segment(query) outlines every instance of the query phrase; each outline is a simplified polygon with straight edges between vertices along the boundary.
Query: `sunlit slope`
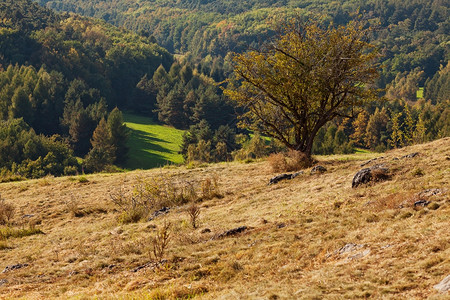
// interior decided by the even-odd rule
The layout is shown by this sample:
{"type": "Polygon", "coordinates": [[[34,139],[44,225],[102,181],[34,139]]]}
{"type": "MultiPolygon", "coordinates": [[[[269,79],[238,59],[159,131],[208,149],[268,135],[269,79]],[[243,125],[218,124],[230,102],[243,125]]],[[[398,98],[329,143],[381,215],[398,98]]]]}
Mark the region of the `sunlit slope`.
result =
{"type": "Polygon", "coordinates": [[[162,166],[169,163],[173,163],[177,164],[183,161],[182,155],[178,153],[181,145],[183,131],[170,127],[156,124],[151,118],[124,113],[124,119],[128,128],[130,129],[130,136],[128,141],[129,151],[129,157],[124,167],[128,169],[147,169],[162,166]]]}

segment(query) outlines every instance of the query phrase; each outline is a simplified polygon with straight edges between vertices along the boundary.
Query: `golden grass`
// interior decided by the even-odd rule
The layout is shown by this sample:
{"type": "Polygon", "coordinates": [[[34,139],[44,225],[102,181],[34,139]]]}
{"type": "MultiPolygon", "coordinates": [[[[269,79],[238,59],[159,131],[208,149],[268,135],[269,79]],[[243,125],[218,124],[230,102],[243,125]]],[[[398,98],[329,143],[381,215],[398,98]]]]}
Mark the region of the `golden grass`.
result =
{"type": "Polygon", "coordinates": [[[27,221],[46,233],[0,241],[0,272],[8,265],[27,263],[27,267],[0,274],[0,282],[8,281],[0,286],[0,298],[46,299],[50,298],[71,299],[179,299],[195,297],[199,299],[350,299],[354,298],[419,299],[425,298],[444,299],[449,294],[440,294],[432,287],[450,273],[450,191],[426,198],[432,203],[425,207],[413,207],[419,192],[429,188],[450,189],[450,137],[430,143],[378,154],[335,155],[315,158],[329,170],[323,174],[310,175],[308,171],[292,180],[268,186],[268,179],[275,175],[266,161],[248,164],[224,163],[193,169],[180,168],[130,172],[123,174],[88,175],[83,182],[69,178],[52,178],[0,184],[1,197],[16,206],[15,223],[21,224],[23,215],[30,215],[27,221]],[[117,220],[120,212],[110,200],[109,194],[121,185],[129,191],[143,178],[151,178],[163,174],[182,180],[204,182],[217,180],[222,197],[205,198],[197,204],[201,210],[198,229],[193,229],[185,206],[175,207],[167,214],[152,221],[120,225],[117,220]],[[351,181],[363,161],[381,156],[385,156],[369,165],[384,163],[390,169],[392,177],[388,180],[352,190],[351,181]],[[166,221],[171,223],[170,243],[161,263],[155,262],[152,253],[152,239],[166,221]],[[216,238],[221,232],[244,225],[249,229],[233,236],[216,238]],[[419,156],[409,159],[400,157],[417,150],[419,156]],[[144,265],[143,269],[132,271],[144,265]]]}

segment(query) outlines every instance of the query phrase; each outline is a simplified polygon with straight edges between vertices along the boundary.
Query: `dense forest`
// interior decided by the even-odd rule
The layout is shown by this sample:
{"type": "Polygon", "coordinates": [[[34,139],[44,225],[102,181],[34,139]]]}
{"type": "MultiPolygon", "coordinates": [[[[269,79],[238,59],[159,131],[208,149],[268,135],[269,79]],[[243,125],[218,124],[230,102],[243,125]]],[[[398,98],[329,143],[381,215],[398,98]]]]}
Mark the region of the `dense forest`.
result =
{"type": "Polygon", "coordinates": [[[239,108],[225,98],[220,87],[232,72],[231,52],[240,52],[259,47],[274,36],[283,22],[291,17],[304,18],[320,14],[325,24],[345,24],[360,14],[368,26],[375,27],[371,41],[380,48],[382,66],[377,84],[383,91],[378,102],[370,104],[354,119],[337,119],[321,128],[314,145],[314,154],[350,153],[357,147],[380,151],[450,135],[449,100],[450,91],[449,40],[450,22],[448,5],[442,0],[370,1],[245,1],[170,1],[142,1],[120,0],[107,1],[53,0],[5,0],[0,3],[0,111],[1,125],[0,166],[4,174],[37,177],[47,174],[69,174],[84,171],[100,171],[112,163],[119,164],[125,162],[127,133],[120,110],[127,110],[146,115],[176,128],[187,129],[181,151],[186,160],[214,161],[255,157],[282,150],[280,145],[236,127],[239,108]],[[51,169],[50,152],[61,167],[51,169]],[[33,143],[27,145],[25,135],[32,136],[33,143]],[[86,158],[81,164],[74,156],[86,158]],[[56,155],[56,148],[67,149],[56,155]]]}
{"type": "Polygon", "coordinates": [[[137,1],[125,0],[103,1],[55,0],[37,0],[41,4],[60,11],[70,11],[102,19],[113,24],[131,29],[143,36],[149,36],[171,52],[185,55],[199,73],[207,75],[219,82],[228,77],[231,71],[230,52],[242,52],[259,46],[276,33],[277,27],[290,17],[294,16],[306,18],[313,14],[322,14],[325,23],[344,24],[353,19],[359,12],[369,25],[375,27],[373,42],[380,48],[382,55],[380,59],[382,67],[377,85],[385,90],[386,99],[395,101],[371,106],[356,121],[342,120],[328,125],[328,135],[323,131],[317,142],[316,153],[328,153],[337,147],[326,146],[334,136],[333,132],[343,131],[345,135],[339,134],[336,143],[340,144],[344,138],[357,146],[383,150],[393,145],[410,143],[410,138],[402,137],[399,142],[392,142],[392,121],[395,117],[402,133],[415,129],[419,123],[425,127],[424,140],[449,135],[449,125],[447,120],[450,83],[448,71],[450,18],[448,5],[442,0],[429,1],[425,0],[389,1],[372,0],[368,1],[336,1],[332,2],[320,0],[300,1],[296,0],[284,1],[267,0],[263,1],[218,1],[214,0],[196,1],[137,1]],[[413,120],[413,128],[407,128],[405,120],[409,115],[413,120]],[[378,128],[367,129],[367,124],[378,124],[378,128]],[[380,121],[368,120],[381,114],[380,121]],[[370,137],[369,131],[378,136],[370,137]]]}

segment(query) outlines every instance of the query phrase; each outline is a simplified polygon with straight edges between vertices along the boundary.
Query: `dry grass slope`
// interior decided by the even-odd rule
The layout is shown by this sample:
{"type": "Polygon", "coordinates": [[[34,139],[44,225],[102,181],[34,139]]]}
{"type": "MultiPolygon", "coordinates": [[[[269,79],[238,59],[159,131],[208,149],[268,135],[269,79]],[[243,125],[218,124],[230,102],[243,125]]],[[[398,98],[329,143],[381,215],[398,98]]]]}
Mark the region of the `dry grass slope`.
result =
{"type": "Polygon", "coordinates": [[[347,299],[351,298],[398,299],[443,299],[450,296],[436,291],[432,287],[450,273],[450,137],[430,143],[391,151],[387,153],[318,157],[319,162],[328,169],[327,173],[311,175],[307,172],[291,180],[268,186],[268,179],[273,176],[267,162],[218,164],[196,169],[181,168],[131,172],[124,174],[86,176],[87,181],[76,178],[49,178],[0,185],[1,197],[16,207],[14,222],[19,227],[30,223],[45,234],[8,238],[0,242],[0,272],[9,265],[28,264],[22,268],[0,273],[0,298],[46,299],[50,298],[73,299],[171,299],[195,297],[199,299],[347,299]],[[120,214],[108,195],[120,186],[130,190],[140,179],[167,174],[179,180],[204,180],[218,175],[222,197],[199,201],[198,228],[194,229],[186,212],[187,205],[171,209],[169,213],[158,217],[152,221],[121,225],[116,221],[120,214]],[[382,163],[389,167],[392,176],[390,180],[352,189],[351,182],[361,163],[379,156],[385,157],[372,162],[368,166],[382,163]],[[167,221],[171,223],[169,244],[161,262],[155,261],[152,255],[152,239],[167,221]],[[247,226],[248,230],[218,239],[218,234],[240,226],[247,226]],[[446,193],[417,196],[426,189],[447,189],[446,193]],[[424,207],[413,207],[420,197],[431,203],[424,207]],[[401,158],[412,152],[420,152],[415,158],[401,158]]]}

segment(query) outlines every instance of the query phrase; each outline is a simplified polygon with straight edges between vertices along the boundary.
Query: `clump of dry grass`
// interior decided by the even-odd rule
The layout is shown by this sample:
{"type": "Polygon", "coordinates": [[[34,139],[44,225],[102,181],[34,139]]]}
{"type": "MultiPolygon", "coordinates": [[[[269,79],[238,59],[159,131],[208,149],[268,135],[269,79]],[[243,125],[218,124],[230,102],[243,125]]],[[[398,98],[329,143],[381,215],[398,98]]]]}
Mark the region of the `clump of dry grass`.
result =
{"type": "Polygon", "coordinates": [[[191,203],[186,209],[186,211],[190,219],[190,223],[195,230],[198,226],[198,219],[200,215],[200,207],[194,203],[191,203]]]}
{"type": "Polygon", "coordinates": [[[0,225],[5,225],[10,224],[14,216],[15,212],[15,207],[11,204],[5,202],[5,199],[2,198],[0,193],[0,225]]]}
{"type": "Polygon", "coordinates": [[[167,250],[171,237],[171,223],[169,222],[164,222],[164,223],[161,228],[157,231],[155,235],[152,239],[152,253],[155,260],[159,262],[162,261],[163,257],[167,250]]]}
{"type": "Polygon", "coordinates": [[[282,172],[286,172],[297,171],[308,167],[312,165],[312,160],[303,153],[302,152],[291,149],[284,153],[280,153],[272,154],[267,159],[272,169],[272,171],[277,173],[282,172]]]}

